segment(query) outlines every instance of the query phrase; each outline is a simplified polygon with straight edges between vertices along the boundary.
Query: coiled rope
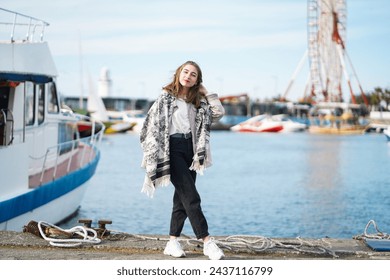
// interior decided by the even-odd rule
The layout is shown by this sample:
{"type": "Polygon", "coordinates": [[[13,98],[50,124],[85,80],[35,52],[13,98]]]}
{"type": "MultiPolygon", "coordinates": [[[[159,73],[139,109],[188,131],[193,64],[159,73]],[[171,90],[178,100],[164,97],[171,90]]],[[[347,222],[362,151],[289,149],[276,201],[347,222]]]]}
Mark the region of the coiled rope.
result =
{"type": "Polygon", "coordinates": [[[92,244],[98,244],[102,240],[97,237],[97,233],[94,229],[88,228],[81,226],[76,226],[72,228],[66,230],[61,228],[57,226],[46,222],[40,221],[38,224],[38,228],[41,235],[46,241],[49,241],[50,245],[58,247],[76,247],[81,245],[85,243],[92,244]],[[54,238],[47,236],[43,228],[54,228],[61,232],[63,232],[65,235],[74,236],[78,238],[68,238],[64,239],[58,238],[54,238]]]}
{"type": "Polygon", "coordinates": [[[352,238],[360,240],[365,239],[390,239],[390,235],[379,230],[379,229],[375,221],[374,220],[370,220],[367,224],[363,233],[355,236],[352,238]],[[368,233],[368,231],[371,225],[373,226],[376,232],[374,233],[368,233]]]}

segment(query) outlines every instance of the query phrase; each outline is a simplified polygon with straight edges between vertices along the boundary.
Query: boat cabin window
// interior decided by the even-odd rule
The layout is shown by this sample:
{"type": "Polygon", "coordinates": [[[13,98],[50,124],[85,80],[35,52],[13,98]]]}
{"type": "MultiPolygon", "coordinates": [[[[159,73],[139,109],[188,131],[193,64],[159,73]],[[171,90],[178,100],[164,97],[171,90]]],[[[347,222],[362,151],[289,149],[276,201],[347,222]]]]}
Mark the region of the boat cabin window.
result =
{"type": "Polygon", "coordinates": [[[33,83],[29,82],[25,82],[25,88],[26,98],[25,105],[26,103],[25,110],[25,121],[27,126],[30,126],[34,124],[35,120],[35,88],[33,83]]]}
{"type": "Polygon", "coordinates": [[[43,84],[37,84],[36,87],[36,89],[38,97],[38,124],[42,124],[44,120],[45,114],[45,85],[43,84]]]}
{"type": "Polygon", "coordinates": [[[7,126],[6,128],[7,122],[8,101],[9,99],[9,87],[4,87],[0,86],[0,146],[6,145],[7,141],[6,137],[7,133],[7,126]]]}
{"type": "Polygon", "coordinates": [[[49,83],[48,86],[49,90],[48,95],[48,112],[51,113],[57,114],[59,113],[59,109],[57,93],[55,83],[49,83]]]}
{"type": "Polygon", "coordinates": [[[9,87],[4,87],[0,86],[0,110],[7,109],[8,109],[9,91],[10,91],[9,87]]]}

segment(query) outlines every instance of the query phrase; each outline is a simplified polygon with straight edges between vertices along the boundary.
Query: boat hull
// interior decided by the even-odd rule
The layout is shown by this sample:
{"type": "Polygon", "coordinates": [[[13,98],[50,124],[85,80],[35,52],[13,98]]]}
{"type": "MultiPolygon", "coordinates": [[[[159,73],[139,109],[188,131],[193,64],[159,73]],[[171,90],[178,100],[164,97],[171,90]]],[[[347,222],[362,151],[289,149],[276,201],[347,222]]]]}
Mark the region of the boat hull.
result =
{"type": "Polygon", "coordinates": [[[243,127],[235,131],[244,132],[278,132],[282,130],[283,130],[283,126],[279,125],[278,126],[260,127],[262,128],[252,127],[243,127]]]}
{"type": "Polygon", "coordinates": [[[314,126],[310,126],[309,128],[309,132],[315,134],[330,134],[347,135],[351,135],[362,134],[365,132],[366,126],[361,126],[343,127],[339,128],[335,127],[328,127],[314,126]]]}
{"type": "Polygon", "coordinates": [[[259,115],[254,117],[253,117],[231,127],[230,130],[237,132],[270,132],[274,133],[283,130],[283,126],[281,122],[272,120],[271,116],[267,115],[259,115]]]}
{"type": "Polygon", "coordinates": [[[82,168],[72,172],[67,175],[21,194],[0,202],[0,230],[15,231],[22,231],[24,226],[31,220],[44,221],[56,224],[73,214],[79,208],[86,189],[86,183],[94,174],[100,158],[100,153],[97,153],[95,158],[89,163],[82,168]]]}
{"type": "Polygon", "coordinates": [[[390,141],[390,129],[385,129],[387,130],[383,130],[385,131],[383,132],[386,137],[387,141],[390,141]]]}
{"type": "Polygon", "coordinates": [[[105,131],[105,134],[111,134],[124,133],[132,129],[136,124],[137,123],[125,122],[118,122],[110,125],[107,125],[107,127],[105,131]]]}

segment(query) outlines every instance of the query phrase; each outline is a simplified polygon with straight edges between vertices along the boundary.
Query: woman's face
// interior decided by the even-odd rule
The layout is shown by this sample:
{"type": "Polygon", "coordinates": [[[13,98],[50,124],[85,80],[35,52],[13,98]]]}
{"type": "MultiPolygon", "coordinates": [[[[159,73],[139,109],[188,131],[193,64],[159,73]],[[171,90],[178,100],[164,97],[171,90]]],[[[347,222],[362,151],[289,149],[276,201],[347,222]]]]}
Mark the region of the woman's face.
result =
{"type": "Polygon", "coordinates": [[[180,73],[179,80],[180,84],[184,87],[189,88],[193,87],[196,83],[198,79],[198,72],[196,67],[190,64],[188,64],[184,66],[180,73]]]}

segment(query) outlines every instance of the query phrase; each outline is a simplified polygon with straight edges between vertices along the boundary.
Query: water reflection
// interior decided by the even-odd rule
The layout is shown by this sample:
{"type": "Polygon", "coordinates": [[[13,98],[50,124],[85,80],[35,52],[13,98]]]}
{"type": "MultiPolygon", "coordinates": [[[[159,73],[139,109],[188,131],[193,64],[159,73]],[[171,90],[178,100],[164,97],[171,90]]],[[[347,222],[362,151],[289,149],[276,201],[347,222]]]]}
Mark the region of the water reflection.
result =
{"type": "Polygon", "coordinates": [[[311,188],[324,189],[333,189],[341,182],[340,165],[340,142],[337,138],[327,137],[319,137],[313,136],[312,140],[306,142],[307,146],[306,151],[307,170],[303,182],[306,188],[311,189],[311,188]]]}

